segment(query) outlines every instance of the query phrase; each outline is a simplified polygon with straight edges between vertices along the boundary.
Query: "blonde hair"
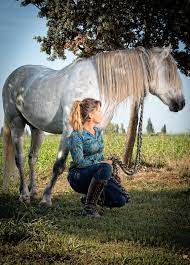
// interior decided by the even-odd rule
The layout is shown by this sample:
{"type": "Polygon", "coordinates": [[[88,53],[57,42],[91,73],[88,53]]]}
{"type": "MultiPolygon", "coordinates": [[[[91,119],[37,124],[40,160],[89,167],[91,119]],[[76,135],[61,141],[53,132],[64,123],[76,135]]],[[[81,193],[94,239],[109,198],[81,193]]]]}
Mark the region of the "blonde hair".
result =
{"type": "Polygon", "coordinates": [[[83,125],[85,122],[90,120],[89,113],[96,109],[97,109],[99,103],[101,107],[101,102],[102,101],[91,98],[86,98],[82,100],[75,100],[72,105],[69,117],[69,122],[73,129],[73,130],[77,130],[82,131],[83,129],[83,125]]]}

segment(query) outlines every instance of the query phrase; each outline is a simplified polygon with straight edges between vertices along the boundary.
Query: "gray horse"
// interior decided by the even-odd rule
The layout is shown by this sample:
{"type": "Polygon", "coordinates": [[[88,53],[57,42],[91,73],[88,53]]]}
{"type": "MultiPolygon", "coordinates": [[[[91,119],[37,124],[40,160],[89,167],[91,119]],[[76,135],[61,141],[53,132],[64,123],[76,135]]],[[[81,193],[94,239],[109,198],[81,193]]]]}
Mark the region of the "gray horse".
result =
{"type": "Polygon", "coordinates": [[[48,205],[52,204],[51,199],[52,189],[56,182],[58,175],[63,172],[69,151],[68,146],[68,138],[73,129],[69,124],[68,119],[71,107],[74,100],[89,97],[101,100],[103,117],[101,124],[97,125],[103,130],[111,120],[118,104],[131,96],[134,100],[138,101],[145,91],[157,96],[167,105],[171,111],[178,111],[184,108],[185,102],[182,90],[180,77],[174,60],[170,53],[170,47],[146,49],[142,47],[138,47],[130,50],[120,50],[100,53],[89,58],[82,59],[78,59],[71,64],[61,70],[54,70],[43,66],[33,65],[26,65],[18,68],[10,74],[5,83],[3,89],[4,125],[4,152],[3,189],[7,190],[9,181],[8,180],[13,171],[13,166],[17,166],[20,178],[20,195],[19,200],[29,203],[31,198],[37,194],[37,188],[34,169],[38,154],[39,149],[43,139],[43,131],[56,134],[62,134],[58,153],[53,168],[52,176],[47,186],[44,191],[41,204],[48,205]],[[28,188],[25,180],[24,169],[23,140],[24,129],[26,124],[30,125],[31,133],[31,143],[28,156],[30,180],[28,188]]]}

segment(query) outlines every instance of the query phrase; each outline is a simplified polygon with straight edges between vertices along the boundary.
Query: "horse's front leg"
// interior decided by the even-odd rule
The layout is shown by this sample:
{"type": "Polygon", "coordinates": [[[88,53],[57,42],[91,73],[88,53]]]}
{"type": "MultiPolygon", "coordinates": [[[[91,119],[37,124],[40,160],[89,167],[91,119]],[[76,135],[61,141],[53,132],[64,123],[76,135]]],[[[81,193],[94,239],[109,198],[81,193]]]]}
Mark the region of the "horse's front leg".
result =
{"type": "Polygon", "coordinates": [[[53,169],[52,176],[50,181],[46,187],[44,191],[42,201],[41,199],[40,205],[51,206],[52,204],[51,198],[52,190],[55,185],[56,182],[59,175],[62,174],[65,168],[66,164],[66,160],[69,152],[68,141],[68,134],[64,133],[63,133],[60,144],[59,149],[56,160],[54,164],[53,169]]]}

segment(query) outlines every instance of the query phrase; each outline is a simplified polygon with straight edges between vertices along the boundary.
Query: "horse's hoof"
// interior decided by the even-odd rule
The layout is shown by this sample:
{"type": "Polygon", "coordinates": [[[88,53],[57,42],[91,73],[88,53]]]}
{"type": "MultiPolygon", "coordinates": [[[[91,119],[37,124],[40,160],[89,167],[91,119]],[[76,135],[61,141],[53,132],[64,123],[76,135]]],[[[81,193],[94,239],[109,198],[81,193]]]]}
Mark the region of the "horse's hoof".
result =
{"type": "Polygon", "coordinates": [[[31,191],[30,192],[30,199],[37,199],[38,191],[36,188],[35,190],[31,191]]]}
{"type": "Polygon", "coordinates": [[[52,205],[52,203],[50,195],[44,195],[42,200],[40,201],[39,205],[45,207],[51,207],[52,205]]]}
{"type": "Polygon", "coordinates": [[[44,200],[41,200],[39,204],[39,206],[46,207],[51,207],[52,206],[52,202],[49,202],[48,200],[48,202],[44,200]]]}
{"type": "Polygon", "coordinates": [[[22,202],[29,204],[30,204],[30,196],[26,194],[23,195],[22,193],[19,198],[19,201],[22,202]]]}

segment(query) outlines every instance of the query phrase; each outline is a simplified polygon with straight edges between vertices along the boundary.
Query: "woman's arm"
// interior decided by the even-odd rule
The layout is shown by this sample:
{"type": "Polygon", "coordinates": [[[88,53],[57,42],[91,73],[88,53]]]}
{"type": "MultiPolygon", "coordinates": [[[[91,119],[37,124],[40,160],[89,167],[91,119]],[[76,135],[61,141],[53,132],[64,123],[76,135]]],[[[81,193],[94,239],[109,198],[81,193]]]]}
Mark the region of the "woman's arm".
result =
{"type": "MultiPolygon", "coordinates": [[[[99,162],[101,163],[105,163],[112,164],[112,160],[104,160],[103,150],[102,153],[101,159],[103,159],[99,162]]],[[[104,141],[101,129],[100,132],[100,142],[103,149],[104,146],[104,141]]]]}
{"type": "Polygon", "coordinates": [[[84,158],[83,151],[83,145],[82,138],[77,134],[79,133],[72,133],[70,136],[69,148],[74,164],[79,168],[81,168],[89,166],[95,163],[96,162],[92,159],[84,158]]]}

